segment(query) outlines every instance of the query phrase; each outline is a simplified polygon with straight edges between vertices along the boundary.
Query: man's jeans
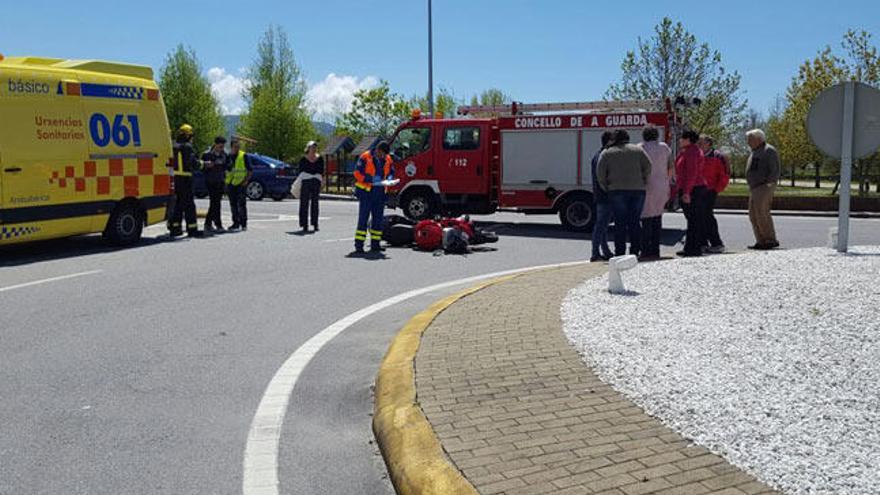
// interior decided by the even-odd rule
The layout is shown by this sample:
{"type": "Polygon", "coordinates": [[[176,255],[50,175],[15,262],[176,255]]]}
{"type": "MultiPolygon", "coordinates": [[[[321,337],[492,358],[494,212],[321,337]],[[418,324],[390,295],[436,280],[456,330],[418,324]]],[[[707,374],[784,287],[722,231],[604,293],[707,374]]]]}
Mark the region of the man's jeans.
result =
{"type": "Polygon", "coordinates": [[[611,206],[609,201],[595,203],[595,221],[591,239],[592,247],[592,258],[598,258],[603,255],[610,258],[612,254],[607,244],[607,233],[612,214],[611,206]]]}
{"type": "Polygon", "coordinates": [[[615,256],[621,256],[626,254],[627,239],[630,243],[630,254],[638,255],[641,247],[641,235],[640,216],[644,205],[646,193],[642,190],[609,191],[610,201],[615,221],[614,241],[615,245],[615,256]]]}

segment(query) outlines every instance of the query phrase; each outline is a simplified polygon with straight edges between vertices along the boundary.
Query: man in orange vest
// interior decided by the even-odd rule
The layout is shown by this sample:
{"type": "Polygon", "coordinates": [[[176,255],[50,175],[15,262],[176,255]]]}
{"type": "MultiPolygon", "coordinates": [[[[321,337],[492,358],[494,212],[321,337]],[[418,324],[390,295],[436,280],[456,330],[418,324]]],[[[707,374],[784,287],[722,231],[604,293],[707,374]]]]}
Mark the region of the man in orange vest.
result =
{"type": "Polygon", "coordinates": [[[368,222],[370,227],[371,252],[380,252],[384,214],[385,199],[385,187],[382,182],[394,178],[394,172],[389,144],[385,141],[380,141],[372,151],[367,151],[361,154],[354,171],[355,185],[355,194],[359,202],[359,208],[357,228],[355,236],[355,252],[360,254],[364,253],[364,246],[367,236],[368,222]]]}

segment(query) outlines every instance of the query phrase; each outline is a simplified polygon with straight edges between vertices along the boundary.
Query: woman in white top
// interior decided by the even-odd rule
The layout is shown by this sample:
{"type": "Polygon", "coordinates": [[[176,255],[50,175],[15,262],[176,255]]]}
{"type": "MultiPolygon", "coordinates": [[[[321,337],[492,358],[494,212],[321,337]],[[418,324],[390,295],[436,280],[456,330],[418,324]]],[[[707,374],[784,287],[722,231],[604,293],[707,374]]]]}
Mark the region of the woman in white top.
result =
{"type": "Polygon", "coordinates": [[[652,167],[646,189],[646,198],[641,216],[642,240],[641,259],[658,259],[660,255],[660,238],[662,230],[662,215],[669,198],[671,173],[673,169],[672,154],[671,150],[667,144],[659,141],[659,129],[650,125],[643,130],[643,141],[640,145],[650,160],[652,167]]]}

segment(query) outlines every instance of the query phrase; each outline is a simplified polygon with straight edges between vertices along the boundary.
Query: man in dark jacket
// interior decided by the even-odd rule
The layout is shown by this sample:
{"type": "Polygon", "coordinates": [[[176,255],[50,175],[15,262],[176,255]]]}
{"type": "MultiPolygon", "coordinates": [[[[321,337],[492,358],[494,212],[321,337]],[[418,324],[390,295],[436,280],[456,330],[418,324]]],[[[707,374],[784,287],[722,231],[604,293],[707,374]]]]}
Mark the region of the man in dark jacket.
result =
{"type": "Polygon", "coordinates": [[[749,247],[750,249],[765,250],[773,249],[779,246],[771,213],[772,200],[780,174],[780,166],[778,154],[775,148],[767,143],[764,132],[758,128],[747,132],[747,139],[751,152],[747,161],[746,176],[750,191],[749,206],[749,216],[757,243],[749,247]]]}
{"type": "Polygon", "coordinates": [[[202,233],[197,229],[196,211],[193,193],[192,173],[200,168],[202,164],[198,157],[192,144],[193,134],[193,127],[187,124],[182,124],[178,130],[176,141],[173,146],[173,174],[175,194],[175,202],[170,224],[170,236],[175,237],[180,236],[183,232],[181,223],[185,216],[187,234],[191,237],[199,237],[202,233]]]}
{"type": "Polygon", "coordinates": [[[608,194],[599,184],[597,176],[597,169],[600,156],[603,150],[607,148],[613,138],[613,133],[610,131],[604,131],[601,136],[601,147],[592,158],[591,165],[595,219],[591,240],[592,247],[591,262],[601,261],[610,259],[613,255],[607,244],[607,231],[612,215],[611,206],[608,194]]]}
{"type": "Polygon", "coordinates": [[[210,206],[205,221],[204,230],[207,232],[215,231],[220,232],[224,231],[221,220],[221,207],[224,188],[225,172],[227,157],[225,150],[226,139],[221,136],[215,138],[213,147],[201,157],[205,165],[205,171],[204,175],[209,196],[210,206]]]}

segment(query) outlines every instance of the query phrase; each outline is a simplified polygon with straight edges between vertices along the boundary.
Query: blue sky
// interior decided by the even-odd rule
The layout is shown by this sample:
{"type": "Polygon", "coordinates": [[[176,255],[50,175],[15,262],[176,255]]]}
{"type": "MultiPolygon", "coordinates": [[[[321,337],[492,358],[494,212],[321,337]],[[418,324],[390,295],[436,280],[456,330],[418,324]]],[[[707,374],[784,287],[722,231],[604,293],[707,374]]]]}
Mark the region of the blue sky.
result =
{"type": "MultiPolygon", "coordinates": [[[[562,0],[434,0],[435,87],[444,86],[463,99],[489,87],[498,87],[522,102],[598,100],[611,82],[619,78],[619,65],[626,51],[635,47],[637,37],[648,37],[663,15],[682,21],[689,30],[721,52],[726,66],[743,74],[743,90],[752,107],[764,113],[784,91],[800,63],[826,45],[837,47],[847,28],[865,29],[874,34],[875,44],[880,45],[880,3],[875,0],[817,1],[765,1],[758,10],[749,2],[645,2],[607,2],[611,7],[603,11],[598,2],[562,0]]],[[[0,54],[72,58],[98,58],[145,64],[158,69],[167,53],[181,42],[195,49],[226,109],[238,111],[242,69],[252,61],[257,41],[269,23],[280,24],[288,33],[296,56],[311,87],[311,105],[323,115],[346,107],[354,90],[387,78],[394,90],[408,96],[426,91],[426,0],[298,1],[186,1],[116,2],[92,0],[27,2],[4,0],[0,25],[0,54]]]]}

